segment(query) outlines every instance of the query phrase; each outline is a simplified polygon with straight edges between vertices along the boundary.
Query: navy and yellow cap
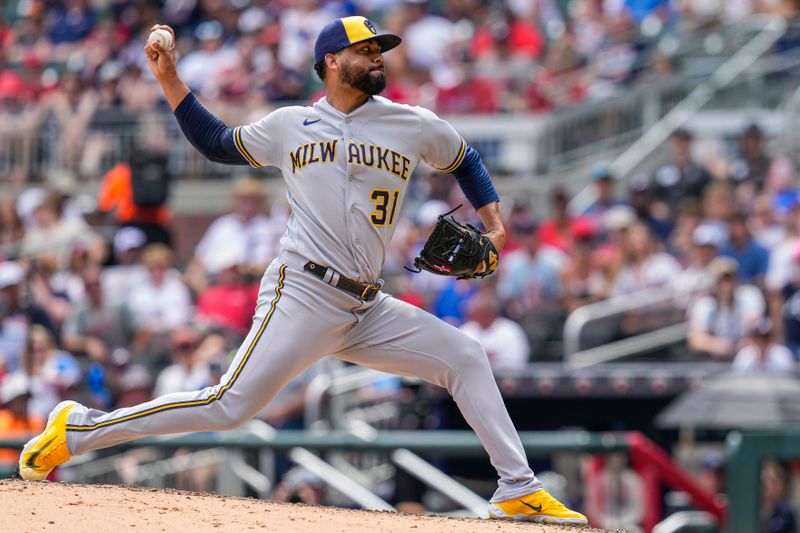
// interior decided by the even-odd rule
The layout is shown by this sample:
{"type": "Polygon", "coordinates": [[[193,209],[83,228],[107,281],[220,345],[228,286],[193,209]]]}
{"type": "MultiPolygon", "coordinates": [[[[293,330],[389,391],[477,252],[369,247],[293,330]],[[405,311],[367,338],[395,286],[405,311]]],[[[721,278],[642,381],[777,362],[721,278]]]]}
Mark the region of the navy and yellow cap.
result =
{"type": "Polygon", "coordinates": [[[402,39],[398,36],[390,33],[378,35],[376,28],[367,18],[359,16],[351,16],[334,20],[325,26],[320,33],[316,41],[314,59],[315,64],[321,63],[327,53],[334,53],[346,47],[357,43],[374,39],[381,45],[381,52],[385,52],[399,45],[402,39]]]}

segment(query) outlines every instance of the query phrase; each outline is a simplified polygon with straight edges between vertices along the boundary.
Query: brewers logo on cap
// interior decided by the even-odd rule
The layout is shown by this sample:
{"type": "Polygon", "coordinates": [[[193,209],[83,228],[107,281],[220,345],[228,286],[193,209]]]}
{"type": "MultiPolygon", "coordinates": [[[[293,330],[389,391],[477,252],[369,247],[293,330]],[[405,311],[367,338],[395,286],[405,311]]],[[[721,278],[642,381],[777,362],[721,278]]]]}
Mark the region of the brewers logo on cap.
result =
{"type": "Polygon", "coordinates": [[[401,44],[401,37],[390,33],[382,34],[378,33],[373,23],[364,17],[358,16],[351,16],[334,20],[323,28],[316,41],[314,61],[316,65],[322,61],[327,53],[334,53],[350,45],[374,39],[381,45],[381,52],[385,52],[401,44]]]}

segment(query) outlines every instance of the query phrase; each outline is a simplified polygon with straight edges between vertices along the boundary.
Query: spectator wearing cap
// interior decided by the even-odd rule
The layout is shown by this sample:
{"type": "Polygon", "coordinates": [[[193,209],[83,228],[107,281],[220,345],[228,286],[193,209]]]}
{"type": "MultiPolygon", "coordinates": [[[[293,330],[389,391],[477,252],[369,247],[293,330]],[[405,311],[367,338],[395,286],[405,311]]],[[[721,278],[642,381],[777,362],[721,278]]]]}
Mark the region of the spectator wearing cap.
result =
{"type": "Polygon", "coordinates": [[[769,259],[768,252],[754,240],[747,226],[747,217],[742,213],[735,213],[729,218],[728,235],[728,241],[721,251],[721,255],[734,258],[739,265],[739,276],[742,281],[748,283],[762,284],[767,270],[769,259]]]}
{"type": "Polygon", "coordinates": [[[794,370],[795,361],[791,351],[785,346],[775,341],[773,324],[769,318],[762,318],[751,327],[746,345],[737,352],[731,368],[737,372],[790,374],[794,370]]]}
{"type": "Polygon", "coordinates": [[[195,291],[201,292],[207,284],[206,276],[215,269],[215,263],[218,257],[236,256],[241,261],[240,266],[244,273],[259,276],[273,259],[277,256],[279,241],[285,227],[285,221],[279,215],[271,215],[267,207],[267,198],[260,180],[249,176],[240,179],[234,186],[232,195],[233,211],[214,220],[196,246],[193,260],[187,271],[187,278],[195,291]]]}
{"type": "Polygon", "coordinates": [[[200,345],[201,338],[197,331],[190,326],[185,325],[175,329],[170,336],[170,353],[173,363],[162,370],[157,377],[153,391],[154,397],[158,397],[171,393],[192,390],[200,390],[213,384],[213,377],[209,363],[203,360],[198,349],[200,345]]]}
{"type": "Polygon", "coordinates": [[[676,297],[676,303],[682,307],[688,307],[707,292],[713,281],[713,276],[708,267],[726,244],[726,235],[720,227],[703,223],[697,226],[692,234],[692,243],[688,255],[688,264],[675,281],[676,297]]]}
{"type": "Polygon", "coordinates": [[[112,246],[113,250],[114,264],[103,269],[101,275],[103,298],[110,305],[127,302],[132,290],[148,273],[141,262],[142,251],[147,244],[147,236],[140,228],[128,226],[118,230],[114,237],[112,246]]]}
{"type": "Polygon", "coordinates": [[[739,138],[739,157],[732,162],[730,169],[730,178],[738,184],[748,184],[754,194],[760,193],[764,187],[766,178],[771,162],[765,147],[763,131],[756,123],[747,126],[742,132],[739,138]]]}
{"type": "Polygon", "coordinates": [[[699,199],[705,188],[711,181],[711,176],[705,168],[693,160],[692,153],[693,136],[688,130],[678,129],[671,135],[671,161],[657,169],[654,174],[652,182],[654,195],[674,219],[673,209],[685,198],[699,199]]]}
{"type": "Polygon", "coordinates": [[[765,315],[766,305],[760,290],[756,286],[740,284],[738,280],[738,265],[735,260],[727,257],[720,257],[711,262],[708,268],[714,280],[714,284],[709,295],[700,299],[688,308],[689,330],[688,345],[691,350],[703,353],[717,359],[731,359],[737,353],[747,334],[756,322],[765,315]]]}
{"type": "Polygon", "coordinates": [[[579,307],[606,298],[608,291],[608,278],[594,251],[597,239],[597,232],[594,225],[584,220],[579,227],[573,230],[574,240],[569,252],[566,264],[561,271],[560,281],[563,292],[563,298],[569,312],[579,307]]]}
{"type": "Polygon", "coordinates": [[[229,249],[219,256],[213,265],[211,285],[198,295],[196,308],[198,319],[203,322],[221,327],[239,337],[243,339],[252,324],[252,317],[258,298],[258,283],[247,283],[241,271],[241,266],[244,262],[244,257],[233,250],[229,249]]]}
{"type": "Polygon", "coordinates": [[[28,300],[23,294],[24,272],[17,262],[0,262],[0,363],[7,372],[14,372],[20,369],[29,331],[32,325],[39,324],[51,331],[55,331],[51,318],[43,309],[28,300]]]}
{"type": "Polygon", "coordinates": [[[143,252],[142,261],[147,270],[147,276],[142,279],[132,289],[127,304],[133,316],[138,335],[146,336],[150,334],[164,334],[180,326],[186,325],[191,317],[191,299],[190,294],[179,273],[173,267],[175,254],[165,245],[158,243],[147,246],[143,252]]]}
{"type": "Polygon", "coordinates": [[[580,214],[590,219],[596,223],[600,223],[605,215],[611,208],[623,204],[620,200],[616,198],[614,190],[615,180],[613,175],[606,164],[602,164],[593,169],[592,173],[595,195],[595,200],[580,214]]]}
{"type": "Polygon", "coordinates": [[[81,272],[87,299],[74,306],[62,329],[63,346],[75,355],[86,355],[92,361],[105,362],[113,349],[129,347],[134,335],[133,317],[124,302],[118,300],[111,304],[105,297],[101,277],[101,269],[98,265],[90,264],[81,272]]]}
{"type": "Polygon", "coordinates": [[[626,205],[620,205],[610,208],[603,218],[602,223],[605,239],[595,250],[594,259],[603,270],[608,278],[619,261],[626,242],[628,231],[637,223],[638,218],[634,209],[626,205]]]}
{"type": "Polygon", "coordinates": [[[510,374],[525,369],[532,353],[525,332],[518,323],[501,316],[499,302],[492,290],[483,290],[469,303],[468,321],[460,327],[462,331],[481,343],[485,350],[492,370],[496,374],[510,374]]]}
{"type": "Polygon", "coordinates": [[[213,20],[202,22],[196,26],[194,34],[198,47],[179,60],[177,65],[178,73],[190,89],[205,97],[215,97],[219,95],[209,93],[210,89],[215,87],[215,83],[221,73],[229,66],[237,64],[239,60],[236,50],[232,47],[226,46],[224,42],[224,28],[220,22],[213,20]]]}
{"type": "Polygon", "coordinates": [[[521,241],[521,248],[506,255],[500,265],[497,290],[499,298],[503,301],[511,318],[518,319],[529,313],[547,308],[561,307],[559,273],[566,260],[565,254],[560,250],[541,242],[537,225],[532,219],[523,224],[521,222],[515,230],[521,241]]]}
{"type": "MultiPolygon", "coordinates": [[[[0,383],[0,439],[17,439],[26,440],[40,432],[45,427],[45,419],[29,414],[28,403],[31,396],[31,380],[25,373],[21,372],[5,375],[0,383]]],[[[0,465],[7,467],[17,464],[19,456],[19,449],[0,449],[0,465]]]]}

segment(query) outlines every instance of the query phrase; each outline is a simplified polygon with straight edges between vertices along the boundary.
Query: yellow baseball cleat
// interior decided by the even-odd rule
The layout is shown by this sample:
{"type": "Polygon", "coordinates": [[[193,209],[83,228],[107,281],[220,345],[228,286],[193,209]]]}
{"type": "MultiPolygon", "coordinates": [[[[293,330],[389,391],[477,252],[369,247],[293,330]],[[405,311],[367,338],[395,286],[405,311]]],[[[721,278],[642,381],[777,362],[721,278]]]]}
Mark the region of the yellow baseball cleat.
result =
{"type": "Polygon", "coordinates": [[[489,518],[494,519],[535,522],[549,524],[572,525],[588,525],[587,517],[568,508],[547,492],[547,490],[543,489],[522,497],[489,504],[489,518]]]}
{"type": "Polygon", "coordinates": [[[51,412],[48,417],[47,424],[43,432],[29,441],[24,447],[19,459],[19,472],[22,479],[38,481],[44,480],[55,467],[67,461],[72,457],[67,448],[66,429],[67,418],[72,409],[79,404],[73,401],[66,401],[58,404],[51,412]]]}

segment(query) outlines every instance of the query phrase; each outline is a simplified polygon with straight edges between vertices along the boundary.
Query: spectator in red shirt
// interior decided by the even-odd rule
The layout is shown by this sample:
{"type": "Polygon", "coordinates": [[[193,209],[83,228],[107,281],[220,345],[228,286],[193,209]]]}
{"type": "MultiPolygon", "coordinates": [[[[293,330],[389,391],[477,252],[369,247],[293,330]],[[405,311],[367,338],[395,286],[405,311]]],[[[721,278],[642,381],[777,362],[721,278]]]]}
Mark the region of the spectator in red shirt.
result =
{"type": "Polygon", "coordinates": [[[551,194],[551,211],[554,215],[540,224],[539,235],[542,243],[556,248],[562,251],[567,252],[575,239],[575,230],[581,231],[587,223],[591,225],[591,221],[583,217],[577,217],[573,218],[569,213],[568,208],[568,198],[565,191],[560,188],[556,188],[551,194]]]}
{"type": "Polygon", "coordinates": [[[539,230],[540,239],[542,243],[557,248],[562,251],[566,252],[569,247],[570,235],[570,225],[572,218],[568,211],[568,199],[565,191],[560,188],[556,188],[551,192],[550,199],[550,206],[553,216],[541,223],[539,230]]]}
{"type": "Polygon", "coordinates": [[[214,282],[199,295],[197,303],[197,312],[200,319],[216,325],[221,326],[239,336],[244,337],[251,325],[253,312],[258,296],[258,284],[247,284],[240,269],[243,259],[233,253],[218,258],[217,264],[213,265],[214,275],[214,282]]]}

